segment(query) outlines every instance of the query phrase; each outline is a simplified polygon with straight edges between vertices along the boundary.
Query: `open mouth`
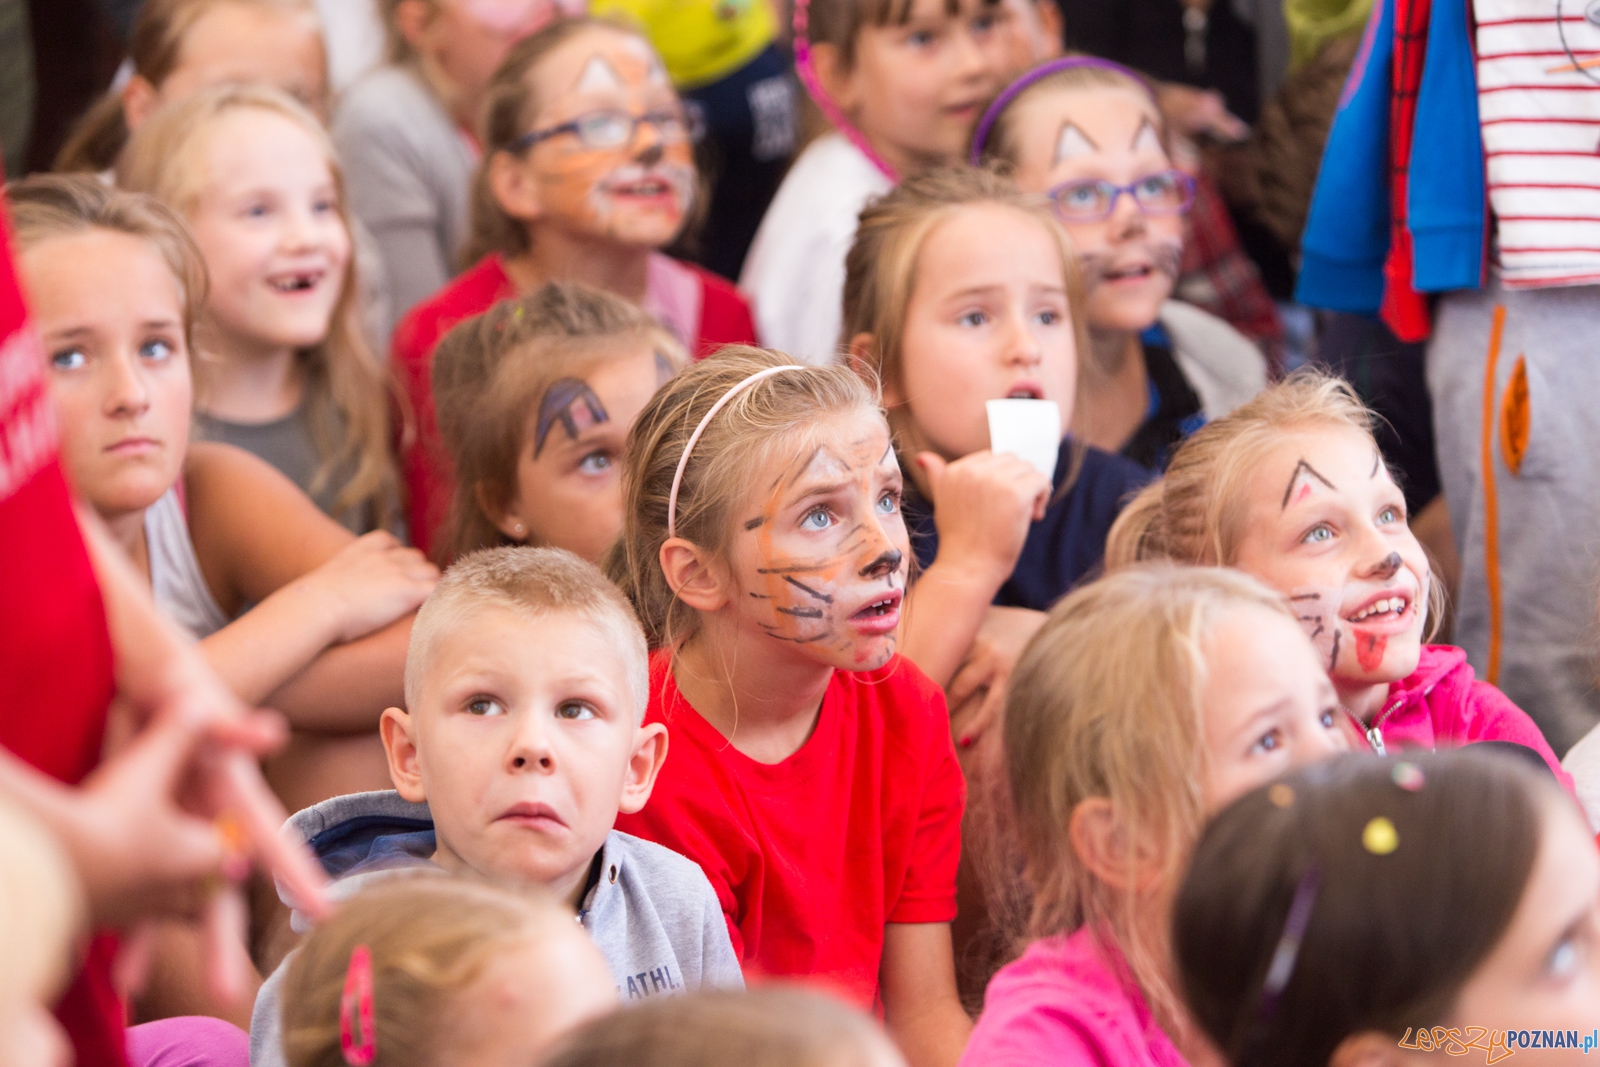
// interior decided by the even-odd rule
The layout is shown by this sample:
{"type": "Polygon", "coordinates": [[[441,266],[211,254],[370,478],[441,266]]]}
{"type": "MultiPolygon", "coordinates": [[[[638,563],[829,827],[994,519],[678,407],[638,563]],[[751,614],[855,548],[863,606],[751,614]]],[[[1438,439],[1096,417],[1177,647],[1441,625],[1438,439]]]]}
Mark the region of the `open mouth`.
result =
{"type": "Polygon", "coordinates": [[[1044,399],[1043,390],[1037,383],[1029,382],[1020,382],[1013,386],[1005,395],[1005,399],[1021,399],[1040,400],[1044,399]]]}
{"type": "Polygon", "coordinates": [[[1398,619],[1408,611],[1411,605],[1410,597],[1402,595],[1396,596],[1392,595],[1377,600],[1356,612],[1345,617],[1345,621],[1352,623],[1372,622],[1398,619]]]}
{"type": "Polygon", "coordinates": [[[325,277],[326,272],[322,270],[308,270],[279,274],[268,278],[268,284],[279,293],[302,293],[315,289],[325,277]]]}
{"type": "Polygon", "coordinates": [[[858,611],[853,617],[867,619],[885,616],[896,610],[900,600],[901,594],[895,592],[869,604],[858,611]]]}
{"type": "Polygon", "coordinates": [[[674,193],[674,186],[669,180],[657,175],[649,175],[638,179],[615,183],[610,186],[610,192],[614,195],[644,198],[666,197],[674,193]]]}
{"type": "Polygon", "coordinates": [[[1108,281],[1116,281],[1148,278],[1154,273],[1154,267],[1149,264],[1134,264],[1102,270],[1102,278],[1108,281]]]}

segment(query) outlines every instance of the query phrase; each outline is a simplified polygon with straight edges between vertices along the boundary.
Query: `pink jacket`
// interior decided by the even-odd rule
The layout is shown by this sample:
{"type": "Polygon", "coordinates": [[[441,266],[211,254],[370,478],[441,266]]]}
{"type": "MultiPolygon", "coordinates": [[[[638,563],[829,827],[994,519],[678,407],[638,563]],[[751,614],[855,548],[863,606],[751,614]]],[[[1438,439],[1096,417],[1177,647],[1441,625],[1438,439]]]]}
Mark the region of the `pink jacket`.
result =
{"type": "Polygon", "coordinates": [[[1463,650],[1447,645],[1424,645],[1417,669],[1408,677],[1391,685],[1385,704],[1364,731],[1369,745],[1390,751],[1410,747],[1430,749],[1458,746],[1479,741],[1507,741],[1525,746],[1540,754],[1569,794],[1573,792],[1573,782],[1530,717],[1492,684],[1477,680],[1463,650]]]}

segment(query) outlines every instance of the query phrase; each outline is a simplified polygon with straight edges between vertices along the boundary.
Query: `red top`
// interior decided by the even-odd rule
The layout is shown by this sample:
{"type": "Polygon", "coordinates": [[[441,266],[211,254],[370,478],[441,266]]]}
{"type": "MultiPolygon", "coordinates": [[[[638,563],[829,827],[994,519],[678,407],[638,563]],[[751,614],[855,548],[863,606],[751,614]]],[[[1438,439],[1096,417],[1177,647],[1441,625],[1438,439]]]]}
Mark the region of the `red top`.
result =
{"type": "MultiPolygon", "coordinates": [[[[37,768],[65,782],[78,783],[98,762],[108,706],[113,695],[112,651],[100,594],[77,526],[58,457],[56,427],[43,376],[44,360],[36,334],[26,326],[26,312],[9,252],[9,230],[0,211],[0,743],[37,768]]],[[[103,936],[95,941],[81,973],[58,1005],[58,1015],[72,1040],[79,1067],[120,1067],[123,1063],[123,1012],[109,979],[115,942],[103,936]]]]}
{"type": "MultiPolygon", "coordinates": [[[[454,486],[449,460],[439,435],[431,392],[431,359],[438,340],[459,321],[487,310],[497,302],[519,295],[498,254],[490,254],[411,310],[398,325],[392,341],[392,368],[407,397],[415,423],[415,439],[401,450],[401,469],[408,500],[408,522],[412,543],[431,556],[438,533],[447,519],[454,486]]],[[[749,304],[731,283],[694,265],[653,255],[645,307],[682,338],[695,358],[701,358],[722,345],[757,342],[749,304]]]]}
{"type": "Polygon", "coordinates": [[[663,844],[699,862],[716,891],[748,975],[790,976],[821,982],[861,1007],[875,1002],[886,923],[948,923],[956,914],[955,890],[965,785],[953,750],[944,693],[909,661],[899,657],[873,672],[834,671],[813,734],[796,753],[778,764],[764,764],[743,755],[681,697],[662,652],[652,657],[650,720],[669,724],[669,754],[645,810],[618,818],[617,829],[663,844]]]}

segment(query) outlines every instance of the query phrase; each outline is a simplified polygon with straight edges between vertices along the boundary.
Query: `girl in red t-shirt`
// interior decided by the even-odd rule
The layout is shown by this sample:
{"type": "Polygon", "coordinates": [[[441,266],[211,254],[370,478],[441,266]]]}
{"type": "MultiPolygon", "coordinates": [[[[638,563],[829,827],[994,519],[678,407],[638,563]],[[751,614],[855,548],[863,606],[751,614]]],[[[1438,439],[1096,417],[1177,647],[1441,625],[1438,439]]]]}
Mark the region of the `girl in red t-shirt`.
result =
{"type": "Polygon", "coordinates": [[[799,367],[778,353],[739,346],[693,366],[663,387],[641,414],[629,438],[626,524],[609,569],[632,598],[655,648],[649,719],[669,724],[674,743],[647,809],[618,821],[620,828],[674,848],[699,862],[716,889],[747,972],[809,978],[866,1007],[880,1002],[886,1023],[913,1064],[953,1063],[971,1028],[956,993],[950,935],[963,794],[942,694],[914,665],[895,654],[911,546],[899,508],[902,477],[876,395],[849,367],[799,367]]]}
{"type": "Polygon", "coordinates": [[[558,21],[516,45],[489,85],[484,122],[484,158],[475,183],[472,236],[465,260],[476,264],[406,316],[395,332],[393,363],[418,417],[418,435],[403,454],[403,471],[410,497],[410,529],[416,545],[430,552],[449,504],[449,476],[438,460],[428,369],[435,343],[454,322],[551,281],[580,281],[617,293],[655,315],[697,357],[722,344],[756,340],[749,307],[729,282],[658,252],[678,235],[691,211],[696,185],[687,118],[659,59],[642,35],[611,23],[582,18],[558,21]]]}

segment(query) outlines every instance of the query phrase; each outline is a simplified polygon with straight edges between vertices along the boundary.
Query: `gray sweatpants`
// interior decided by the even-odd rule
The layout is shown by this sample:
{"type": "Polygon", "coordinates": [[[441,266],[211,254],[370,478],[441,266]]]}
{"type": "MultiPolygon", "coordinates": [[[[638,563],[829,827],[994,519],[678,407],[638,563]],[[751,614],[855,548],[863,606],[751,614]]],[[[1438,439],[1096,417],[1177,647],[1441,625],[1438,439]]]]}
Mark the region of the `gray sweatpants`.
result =
{"type": "Polygon", "coordinates": [[[1493,283],[1480,292],[1451,293],[1441,300],[1426,357],[1442,483],[1464,569],[1457,607],[1456,638],[1481,678],[1488,678],[1492,630],[1498,630],[1500,653],[1498,685],[1539,724],[1555,752],[1563,753],[1600,720],[1600,634],[1597,629],[1597,598],[1600,594],[1600,286],[1512,291],[1493,283]],[[1490,426],[1498,538],[1499,620],[1492,618],[1489,587],[1493,566],[1486,544],[1486,506],[1491,498],[1481,468],[1485,417],[1484,400],[1493,312],[1497,303],[1507,309],[1497,363],[1490,426]],[[1525,369],[1528,403],[1507,417],[1506,393],[1521,360],[1525,369]],[[1507,431],[1512,441],[1526,440],[1516,471],[1508,461],[1507,431]]]}

